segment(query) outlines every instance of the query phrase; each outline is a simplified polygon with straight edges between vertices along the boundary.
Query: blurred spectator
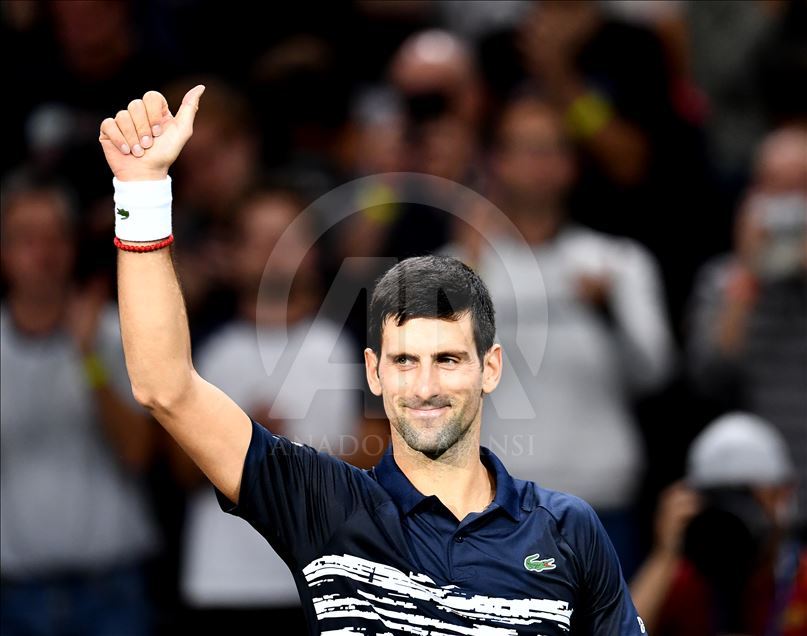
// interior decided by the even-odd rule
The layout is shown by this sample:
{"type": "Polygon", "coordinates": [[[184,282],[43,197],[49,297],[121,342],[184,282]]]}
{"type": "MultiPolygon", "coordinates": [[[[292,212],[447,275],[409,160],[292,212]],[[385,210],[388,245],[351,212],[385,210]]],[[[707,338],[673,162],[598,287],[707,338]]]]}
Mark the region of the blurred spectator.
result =
{"type": "MultiPolygon", "coordinates": [[[[415,33],[402,44],[390,63],[389,77],[392,84],[402,97],[404,108],[405,136],[407,147],[407,170],[435,176],[472,187],[478,185],[479,134],[484,107],[481,81],[473,52],[467,43],[451,33],[435,29],[415,33]]],[[[446,242],[451,232],[451,220],[443,209],[435,209],[426,206],[402,205],[399,214],[386,222],[386,238],[379,255],[403,257],[435,251],[446,242]]],[[[432,181],[428,186],[414,178],[404,186],[416,194],[425,187],[431,190],[441,187],[432,181]]],[[[429,192],[436,196],[450,195],[452,184],[446,182],[442,192],[429,192]]]]}
{"type": "MultiPolygon", "coordinates": [[[[239,317],[216,331],[198,353],[197,367],[201,375],[229,393],[255,420],[268,421],[273,432],[335,454],[353,454],[362,443],[355,435],[359,416],[359,382],[362,378],[340,364],[352,360],[354,344],[344,341],[338,326],[316,315],[319,298],[315,253],[310,247],[311,232],[303,217],[294,221],[302,207],[296,197],[286,191],[258,190],[244,199],[235,218],[236,232],[231,261],[239,296],[239,317]],[[271,271],[263,271],[281,236],[285,235],[282,254],[274,254],[271,271]],[[294,278],[286,305],[286,289],[294,278]]],[[[305,629],[294,579],[280,556],[266,548],[265,542],[241,521],[222,513],[210,485],[191,494],[186,521],[182,589],[186,602],[197,610],[184,627],[195,633],[245,632],[282,620],[284,633],[302,633],[305,629]]],[[[203,477],[184,455],[180,458],[182,471],[195,483],[203,477]]]]}
{"type": "MultiPolygon", "coordinates": [[[[356,114],[364,122],[385,118],[393,127],[402,126],[403,149],[395,143],[392,149],[399,151],[400,161],[385,165],[378,160],[365,164],[365,170],[387,167],[435,176],[472,186],[477,178],[478,135],[483,106],[481,84],[472,51],[467,44],[453,34],[436,29],[416,33],[403,42],[390,63],[389,75],[393,90],[386,99],[364,100],[356,114]]],[[[359,245],[355,240],[347,240],[356,250],[346,256],[371,255],[403,257],[425,253],[440,248],[448,239],[449,227],[445,212],[425,206],[401,204],[356,215],[351,219],[345,234],[349,236],[366,236],[374,238],[359,245]]],[[[416,179],[387,180],[385,186],[400,192],[401,201],[412,200],[406,194],[416,194],[425,187],[424,182],[416,179]]],[[[361,194],[362,201],[372,207],[372,193],[361,194]]],[[[428,188],[435,188],[437,181],[431,181],[428,188]]]]}
{"type": "MultiPolygon", "coordinates": [[[[767,419],[782,432],[801,471],[807,467],[807,281],[807,131],[796,128],[785,128],[768,135],[758,150],[754,179],[737,219],[734,251],[707,264],[700,274],[693,296],[688,350],[694,379],[702,390],[726,406],[745,408],[767,419]]],[[[799,483],[799,515],[807,520],[807,479],[806,475],[799,483]]]]}
{"type": "Polygon", "coordinates": [[[604,235],[569,221],[565,200],[575,178],[574,162],[561,119],[552,106],[532,95],[524,95],[507,105],[497,131],[493,156],[492,199],[508,215],[519,238],[498,227],[483,231],[492,248],[483,253],[478,266],[497,307],[498,336],[508,353],[501,383],[492,398],[494,410],[485,413],[486,439],[507,456],[508,465],[517,476],[583,497],[596,508],[629,573],[638,558],[632,509],[644,466],[642,442],[631,408],[631,396],[659,387],[671,372],[673,351],[660,281],[653,258],[634,241],[604,235]],[[542,338],[547,337],[537,377],[528,360],[540,355],[542,338]],[[528,401],[525,409],[513,413],[506,410],[521,403],[524,394],[528,401]],[[537,261],[543,281],[533,278],[537,261]],[[521,350],[521,343],[529,343],[530,351],[521,350]]]}
{"type": "Polygon", "coordinates": [[[0,356],[2,360],[0,423],[0,555],[2,576],[0,622],[2,634],[137,635],[149,633],[150,612],[141,565],[155,544],[155,535],[138,478],[150,458],[152,433],[149,420],[132,398],[121,347],[117,310],[107,302],[107,289],[94,283],[80,290],[72,282],[74,251],[74,212],[68,195],[59,187],[17,184],[3,191],[2,220],[2,264],[9,291],[0,311],[0,356]]]}
{"type": "Polygon", "coordinates": [[[390,80],[406,99],[411,126],[415,127],[427,121],[434,120],[456,119],[473,128],[479,125],[483,112],[483,93],[473,51],[466,42],[450,32],[435,29],[418,32],[406,40],[397,51],[390,65],[390,80]]]}
{"type": "Polygon", "coordinates": [[[637,239],[650,249],[659,261],[675,328],[696,267],[714,250],[710,239],[722,229],[720,216],[713,211],[701,141],[696,125],[679,115],[672,97],[673,75],[663,44],[651,30],[638,24],[621,21],[604,12],[602,3],[591,1],[568,2],[549,0],[536,3],[524,22],[518,38],[527,72],[560,114],[580,153],[580,175],[569,205],[576,219],[596,229],[637,239]],[[683,253],[678,247],[685,242],[690,247],[683,253]],[[693,237],[692,227],[699,228],[693,237]]]}
{"type": "Polygon", "coordinates": [[[807,549],[793,537],[791,503],[793,499],[795,470],[783,437],[768,422],[749,414],[737,412],[719,417],[696,438],[689,451],[686,483],[676,483],[661,496],[656,521],[656,543],[651,554],[631,584],[632,597],[650,633],[662,636],[713,636],[724,634],[795,636],[807,632],[807,549]]]}

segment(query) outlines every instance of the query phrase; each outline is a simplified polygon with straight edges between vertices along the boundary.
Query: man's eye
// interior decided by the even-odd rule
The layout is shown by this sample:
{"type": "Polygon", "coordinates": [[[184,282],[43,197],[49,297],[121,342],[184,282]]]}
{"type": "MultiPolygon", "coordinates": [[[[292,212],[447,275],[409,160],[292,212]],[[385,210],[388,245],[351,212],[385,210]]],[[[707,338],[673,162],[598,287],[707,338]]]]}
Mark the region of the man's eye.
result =
{"type": "Polygon", "coordinates": [[[455,366],[458,362],[457,358],[445,357],[446,358],[441,358],[437,360],[441,364],[449,366],[455,366]]]}
{"type": "Polygon", "coordinates": [[[408,356],[400,355],[402,356],[397,356],[395,359],[395,363],[400,365],[407,364],[410,360],[408,356]]]}

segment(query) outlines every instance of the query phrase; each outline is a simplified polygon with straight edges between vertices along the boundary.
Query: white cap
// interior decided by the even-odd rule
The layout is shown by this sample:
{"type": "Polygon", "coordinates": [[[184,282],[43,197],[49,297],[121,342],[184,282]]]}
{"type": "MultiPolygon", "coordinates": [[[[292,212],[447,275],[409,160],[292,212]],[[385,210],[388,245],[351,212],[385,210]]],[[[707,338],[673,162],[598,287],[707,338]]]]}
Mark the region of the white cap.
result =
{"type": "Polygon", "coordinates": [[[794,478],[794,467],[784,439],[778,430],[761,418],[748,413],[734,412],[722,416],[707,426],[695,439],[689,449],[687,460],[687,479],[692,486],[703,487],[755,485],[773,485],[786,483],[794,478]]]}

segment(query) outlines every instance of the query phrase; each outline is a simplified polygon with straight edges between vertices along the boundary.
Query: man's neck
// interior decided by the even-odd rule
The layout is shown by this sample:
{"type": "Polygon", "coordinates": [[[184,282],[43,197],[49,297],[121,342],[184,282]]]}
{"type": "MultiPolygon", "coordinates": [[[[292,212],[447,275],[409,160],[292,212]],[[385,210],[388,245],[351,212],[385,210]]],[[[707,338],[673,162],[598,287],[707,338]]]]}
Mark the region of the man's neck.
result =
{"type": "Polygon", "coordinates": [[[491,195],[500,209],[504,210],[516,229],[530,245],[537,246],[553,239],[560,230],[567,216],[564,202],[562,198],[550,197],[523,196],[503,189],[494,189],[491,195]]]}
{"type": "Polygon", "coordinates": [[[561,228],[565,214],[560,208],[550,207],[537,207],[526,206],[508,209],[508,214],[518,230],[529,244],[535,246],[543,244],[553,239],[561,228]]]}
{"type": "Polygon", "coordinates": [[[395,462],[416,489],[425,495],[435,495],[460,522],[470,513],[483,511],[494,498],[496,488],[495,477],[482,463],[479,450],[479,431],[476,435],[470,434],[437,459],[431,459],[423,454],[410,448],[392,426],[392,442],[395,462]]]}
{"type": "Polygon", "coordinates": [[[43,336],[51,333],[58,328],[64,319],[65,311],[65,298],[59,294],[41,298],[29,298],[23,295],[12,294],[9,298],[9,304],[10,314],[16,329],[25,334],[32,336],[43,336]]]}

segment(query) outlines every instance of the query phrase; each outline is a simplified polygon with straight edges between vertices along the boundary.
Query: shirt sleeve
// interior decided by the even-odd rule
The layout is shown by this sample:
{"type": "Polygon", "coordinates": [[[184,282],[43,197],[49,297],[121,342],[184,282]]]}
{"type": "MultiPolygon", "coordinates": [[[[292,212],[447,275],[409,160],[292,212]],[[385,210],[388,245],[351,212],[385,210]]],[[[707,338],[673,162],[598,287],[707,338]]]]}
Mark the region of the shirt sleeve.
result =
{"type": "Polygon", "coordinates": [[[639,244],[629,240],[613,241],[612,247],[614,251],[610,260],[614,265],[611,304],[619,329],[618,333],[622,347],[625,370],[632,386],[639,391],[651,390],[659,386],[668,378],[673,367],[674,355],[673,340],[664,301],[663,287],[657,264],[651,254],[639,244]]]}
{"type": "Polygon", "coordinates": [[[643,622],[637,612],[622,574],[617,554],[606,532],[593,509],[585,502],[579,500],[579,508],[571,534],[573,545],[581,560],[583,572],[583,588],[581,592],[581,601],[576,612],[575,634],[594,636],[604,634],[624,636],[643,636],[647,633],[643,622]]]}
{"type": "Polygon", "coordinates": [[[363,472],[336,458],[272,433],[252,420],[252,436],[244,463],[238,505],[234,504],[216,489],[216,494],[221,508],[226,512],[245,519],[264,537],[292,570],[311,561],[337,530],[360,504],[363,472]]]}

